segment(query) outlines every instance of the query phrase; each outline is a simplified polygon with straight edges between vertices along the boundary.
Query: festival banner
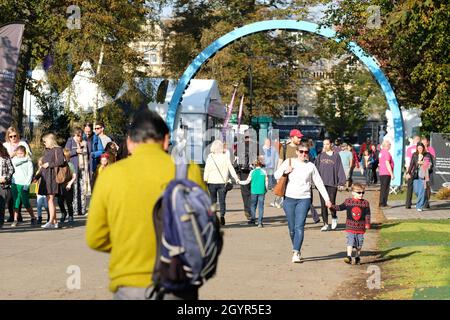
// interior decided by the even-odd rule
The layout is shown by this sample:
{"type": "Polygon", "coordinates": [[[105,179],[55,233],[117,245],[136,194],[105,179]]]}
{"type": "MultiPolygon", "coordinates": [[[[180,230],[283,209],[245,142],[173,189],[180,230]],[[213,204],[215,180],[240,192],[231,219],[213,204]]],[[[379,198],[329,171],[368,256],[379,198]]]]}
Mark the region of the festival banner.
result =
{"type": "Polygon", "coordinates": [[[15,80],[19,55],[24,29],[24,23],[11,23],[0,27],[0,139],[4,141],[4,135],[7,129],[11,124],[12,112],[11,114],[12,101],[14,93],[15,80]]]}
{"type": "Polygon", "coordinates": [[[430,141],[431,146],[435,149],[436,153],[436,157],[432,177],[432,190],[437,191],[444,187],[450,187],[450,133],[442,134],[444,133],[432,133],[430,141]]]}

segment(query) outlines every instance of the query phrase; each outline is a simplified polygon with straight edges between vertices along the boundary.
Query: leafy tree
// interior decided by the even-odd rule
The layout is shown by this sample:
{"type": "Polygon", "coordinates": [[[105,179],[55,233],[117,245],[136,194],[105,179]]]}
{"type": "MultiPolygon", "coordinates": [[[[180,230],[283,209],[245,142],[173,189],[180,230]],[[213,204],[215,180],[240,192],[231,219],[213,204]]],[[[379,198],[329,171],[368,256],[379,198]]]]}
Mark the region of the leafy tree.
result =
{"type": "MultiPolygon", "coordinates": [[[[320,47],[308,47],[297,40],[299,36],[295,33],[283,32],[268,32],[251,35],[237,41],[220,51],[202,67],[197,78],[210,78],[218,80],[220,91],[226,103],[232,94],[234,84],[240,84],[238,93],[246,95],[244,113],[247,119],[250,115],[250,74],[253,88],[252,115],[265,115],[280,116],[283,107],[298,86],[299,77],[298,70],[299,65],[311,60],[314,55],[326,52],[327,42],[320,42],[320,47]]],[[[321,2],[317,0],[309,1],[287,1],[283,0],[263,1],[234,1],[176,0],[174,4],[174,15],[178,18],[168,26],[168,44],[165,51],[165,57],[167,72],[170,77],[178,78],[195,57],[199,53],[213,41],[236,28],[252,22],[263,20],[296,18],[300,19],[305,17],[309,6],[321,2]]],[[[309,37],[307,34],[300,37],[309,37]]]]}
{"type": "Polygon", "coordinates": [[[328,24],[337,26],[342,36],[347,40],[355,40],[371,54],[376,56],[388,78],[393,85],[397,97],[401,106],[408,108],[417,107],[424,111],[422,115],[423,128],[425,132],[450,132],[450,126],[450,63],[450,41],[448,36],[450,19],[450,2],[446,0],[406,0],[396,1],[374,0],[368,1],[345,0],[333,5],[327,14],[328,18],[328,24]],[[370,28],[371,11],[367,9],[371,5],[379,6],[381,14],[381,24],[379,28],[370,28]]]}
{"type": "Polygon", "coordinates": [[[32,69],[46,58],[49,63],[48,78],[54,92],[61,93],[70,83],[75,73],[84,61],[89,60],[95,69],[100,70],[95,80],[109,95],[114,96],[125,81],[131,83],[133,78],[143,75],[138,71],[138,66],[143,64],[142,56],[130,46],[130,43],[143,39],[151,39],[152,35],[145,32],[142,27],[147,19],[157,19],[159,5],[166,3],[166,0],[161,0],[149,2],[144,0],[103,0],[99,1],[79,0],[74,3],[81,9],[81,28],[68,28],[67,24],[69,16],[66,12],[68,7],[75,2],[67,0],[0,0],[0,24],[18,20],[26,22],[17,81],[13,110],[14,124],[21,129],[22,123],[22,115],[23,95],[25,88],[30,89],[33,85],[29,78],[27,71],[32,69]],[[103,51],[103,61],[99,69],[100,56],[103,51]]]}

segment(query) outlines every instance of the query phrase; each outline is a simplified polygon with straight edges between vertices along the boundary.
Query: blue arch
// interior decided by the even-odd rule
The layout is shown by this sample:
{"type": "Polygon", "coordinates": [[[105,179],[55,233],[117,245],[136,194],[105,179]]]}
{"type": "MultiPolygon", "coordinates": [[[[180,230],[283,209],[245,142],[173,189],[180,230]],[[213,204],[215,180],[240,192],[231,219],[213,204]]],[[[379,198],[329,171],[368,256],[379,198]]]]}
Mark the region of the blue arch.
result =
{"type": "MultiPolygon", "coordinates": [[[[179,81],[169,104],[166,121],[171,131],[174,130],[175,121],[182,96],[188,86],[190,81],[196,74],[204,63],[216,53],[231,43],[243,37],[260,32],[281,29],[279,30],[305,31],[331,39],[337,42],[341,41],[337,36],[335,30],[328,28],[322,28],[318,25],[310,22],[291,20],[269,20],[250,24],[234,30],[216,40],[200,53],[188,67],[183,74],[179,81]]],[[[394,163],[395,161],[394,174],[395,178],[390,184],[394,186],[400,186],[404,144],[403,127],[403,121],[400,109],[394,92],[389,82],[374,57],[367,55],[355,42],[350,42],[347,49],[360,59],[374,76],[383,91],[389,107],[392,113],[394,128],[394,163]]]]}

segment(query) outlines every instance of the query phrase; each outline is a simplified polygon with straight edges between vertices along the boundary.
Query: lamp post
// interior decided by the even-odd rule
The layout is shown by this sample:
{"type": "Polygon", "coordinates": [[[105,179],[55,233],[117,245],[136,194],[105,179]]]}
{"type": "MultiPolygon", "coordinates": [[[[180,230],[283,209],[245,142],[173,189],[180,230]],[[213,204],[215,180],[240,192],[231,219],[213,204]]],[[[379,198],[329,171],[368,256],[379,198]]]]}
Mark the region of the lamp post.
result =
{"type": "Polygon", "coordinates": [[[252,118],[253,99],[253,73],[253,62],[251,59],[251,62],[249,66],[249,90],[250,100],[249,109],[250,123],[252,118]]]}

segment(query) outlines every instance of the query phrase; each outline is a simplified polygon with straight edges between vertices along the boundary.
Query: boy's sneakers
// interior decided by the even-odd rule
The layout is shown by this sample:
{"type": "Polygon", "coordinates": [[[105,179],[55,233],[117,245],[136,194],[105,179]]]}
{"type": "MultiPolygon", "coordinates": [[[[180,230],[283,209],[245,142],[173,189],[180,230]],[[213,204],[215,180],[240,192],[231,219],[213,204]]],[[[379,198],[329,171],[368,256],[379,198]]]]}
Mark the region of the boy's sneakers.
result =
{"type": "Polygon", "coordinates": [[[348,257],[344,258],[344,262],[348,264],[352,264],[352,257],[350,256],[346,256],[348,257]]]}
{"type": "Polygon", "coordinates": [[[418,212],[422,212],[424,210],[419,208],[417,210],[418,212]]]}
{"type": "Polygon", "coordinates": [[[295,263],[300,263],[301,261],[300,253],[298,252],[294,252],[292,258],[292,262],[295,263]]]}
{"type": "Polygon", "coordinates": [[[263,224],[261,223],[259,223],[258,226],[258,228],[263,228],[263,224]]]}
{"type": "Polygon", "coordinates": [[[324,225],[321,229],[321,231],[329,231],[330,230],[330,226],[328,224],[324,225]]]}
{"type": "Polygon", "coordinates": [[[335,230],[338,224],[338,220],[337,218],[333,218],[332,221],[332,225],[331,229],[334,230],[335,230]]]}
{"type": "Polygon", "coordinates": [[[360,260],[361,261],[360,257],[356,257],[355,259],[355,263],[356,265],[360,265],[361,264],[360,260]]]}
{"type": "Polygon", "coordinates": [[[11,225],[11,227],[16,227],[18,223],[17,219],[16,221],[15,219],[11,225]]]}

